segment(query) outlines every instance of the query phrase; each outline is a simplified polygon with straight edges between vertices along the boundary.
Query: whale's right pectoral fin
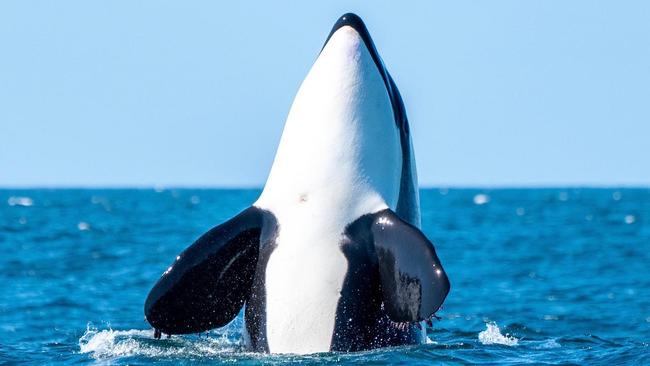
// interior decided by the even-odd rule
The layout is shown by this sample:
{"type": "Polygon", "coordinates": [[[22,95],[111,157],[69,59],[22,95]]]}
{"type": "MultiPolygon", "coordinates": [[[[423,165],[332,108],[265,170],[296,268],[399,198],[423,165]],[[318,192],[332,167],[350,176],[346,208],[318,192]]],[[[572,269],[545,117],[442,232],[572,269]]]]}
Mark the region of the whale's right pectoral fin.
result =
{"type": "Polygon", "coordinates": [[[398,322],[415,322],[429,319],[440,308],[450,289],[450,283],[432,244],[419,229],[402,220],[392,211],[388,209],[374,215],[372,227],[372,235],[378,262],[383,303],[391,320],[398,322]]]}
{"type": "Polygon", "coordinates": [[[145,313],[147,321],[159,332],[170,334],[182,334],[195,333],[223,326],[235,318],[248,298],[258,258],[260,237],[265,212],[252,206],[232,219],[211,229],[179,255],[151,290],[145,304],[145,313]]]}

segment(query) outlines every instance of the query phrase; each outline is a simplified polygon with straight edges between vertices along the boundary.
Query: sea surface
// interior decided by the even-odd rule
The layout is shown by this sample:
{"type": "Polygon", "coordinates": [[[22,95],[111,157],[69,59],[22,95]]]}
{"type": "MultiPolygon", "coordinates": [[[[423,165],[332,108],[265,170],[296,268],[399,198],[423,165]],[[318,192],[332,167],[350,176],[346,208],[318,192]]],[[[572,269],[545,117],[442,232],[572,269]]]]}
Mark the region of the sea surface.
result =
{"type": "Polygon", "coordinates": [[[426,344],[347,354],[327,353],[305,356],[266,355],[247,352],[241,344],[241,316],[228,326],[203,335],[179,336],[156,341],[143,315],[143,302],[150,288],[178,253],[204,232],[250,205],[260,192],[256,190],[144,189],[132,190],[0,190],[0,364],[129,365],[164,364],[329,364],[334,363],[411,364],[650,364],[650,189],[429,189],[421,191],[423,231],[433,240],[453,286],[426,344]]]}

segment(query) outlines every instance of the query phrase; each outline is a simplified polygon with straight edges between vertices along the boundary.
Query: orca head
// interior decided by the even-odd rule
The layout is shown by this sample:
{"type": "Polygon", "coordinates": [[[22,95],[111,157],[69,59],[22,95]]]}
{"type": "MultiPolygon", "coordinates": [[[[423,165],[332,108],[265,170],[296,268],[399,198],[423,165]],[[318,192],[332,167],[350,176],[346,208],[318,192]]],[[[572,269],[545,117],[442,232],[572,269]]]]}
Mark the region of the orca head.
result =
{"type": "Polygon", "coordinates": [[[327,45],[330,39],[338,30],[345,27],[349,27],[357,31],[362,39],[383,79],[387,91],[391,100],[391,104],[393,109],[395,121],[398,127],[404,135],[408,136],[409,130],[408,119],[407,121],[405,110],[401,96],[390,74],[386,68],[378,52],[366,26],[362,19],[357,15],[353,13],[346,13],[339,18],[333,27],[328,36],[323,48],[327,45]]]}
{"type": "Polygon", "coordinates": [[[301,85],[291,107],[273,165],[259,203],[271,207],[275,197],[281,200],[298,195],[320,195],[333,210],[346,206],[356,199],[368,202],[360,211],[372,211],[387,207],[395,208],[398,199],[403,161],[403,135],[405,131],[399,118],[403,108],[396,108],[396,89],[380,58],[364,23],[357,15],[348,13],[338,19],[328,37],[317,59],[301,85]]]}

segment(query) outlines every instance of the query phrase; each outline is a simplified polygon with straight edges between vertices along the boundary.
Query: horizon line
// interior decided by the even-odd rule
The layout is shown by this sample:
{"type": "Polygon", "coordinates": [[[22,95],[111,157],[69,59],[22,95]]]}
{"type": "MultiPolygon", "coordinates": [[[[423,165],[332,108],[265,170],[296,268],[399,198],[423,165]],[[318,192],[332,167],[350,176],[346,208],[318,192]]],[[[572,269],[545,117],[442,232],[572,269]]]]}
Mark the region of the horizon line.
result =
{"type": "MultiPolygon", "coordinates": [[[[11,190],[124,190],[262,190],[265,185],[210,185],[176,184],[164,185],[154,184],[150,185],[144,184],[133,184],[79,185],[55,184],[53,185],[0,185],[0,191],[11,190]]],[[[596,183],[574,184],[557,184],[552,184],[441,184],[428,184],[419,186],[419,190],[444,189],[457,189],[461,190],[482,189],[492,190],[513,189],[650,189],[650,184],[600,184],[596,183]]]]}

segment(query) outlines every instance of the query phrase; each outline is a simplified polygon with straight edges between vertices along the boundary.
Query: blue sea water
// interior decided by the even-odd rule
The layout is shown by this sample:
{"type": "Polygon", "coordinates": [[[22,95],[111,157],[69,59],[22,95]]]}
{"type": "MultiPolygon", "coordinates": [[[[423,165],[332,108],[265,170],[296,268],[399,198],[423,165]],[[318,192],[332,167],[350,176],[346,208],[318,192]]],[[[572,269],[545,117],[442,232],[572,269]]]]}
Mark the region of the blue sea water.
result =
{"type": "Polygon", "coordinates": [[[321,363],[424,364],[650,364],[650,189],[429,189],[421,191],[423,231],[433,240],[453,287],[426,344],[349,354],[329,353],[305,356],[283,356],[248,353],[241,346],[241,317],[227,327],[199,336],[176,336],[156,341],[143,316],[143,302],[152,285],[177,254],[206,230],[237,213],[255,200],[259,190],[142,190],[0,190],[0,364],[211,364],[230,363],[253,364],[321,363]]]}

